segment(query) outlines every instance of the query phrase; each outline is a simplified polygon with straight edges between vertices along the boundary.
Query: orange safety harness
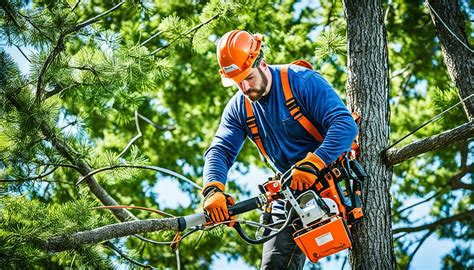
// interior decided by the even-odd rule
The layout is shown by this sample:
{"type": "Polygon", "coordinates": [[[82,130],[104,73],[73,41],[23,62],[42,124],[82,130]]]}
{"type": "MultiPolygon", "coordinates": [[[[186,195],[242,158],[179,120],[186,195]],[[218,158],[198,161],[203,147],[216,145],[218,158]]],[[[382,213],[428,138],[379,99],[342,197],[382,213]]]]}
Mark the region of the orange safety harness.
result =
{"type": "MultiPolygon", "coordinates": [[[[328,164],[328,167],[321,171],[321,178],[316,182],[315,188],[320,196],[333,199],[337,204],[341,215],[351,226],[355,221],[360,219],[363,215],[362,207],[360,199],[362,181],[366,174],[357,161],[360,156],[360,152],[358,144],[358,139],[359,135],[357,135],[352,144],[350,153],[344,153],[332,164],[328,164]]],[[[315,126],[308,119],[302,112],[294,97],[289,83],[288,72],[289,65],[286,65],[281,68],[280,74],[285,98],[285,104],[293,118],[297,121],[313,136],[315,140],[322,144],[324,138],[315,126]]],[[[259,133],[255,117],[249,99],[245,98],[246,118],[247,125],[251,132],[251,137],[261,153],[267,161],[268,155],[265,150],[259,133]]],[[[304,60],[298,60],[291,63],[312,69],[311,64],[304,60]]],[[[356,123],[360,124],[360,117],[356,112],[352,112],[352,116],[356,123]]]]}
{"type": "MultiPolygon", "coordinates": [[[[300,107],[297,104],[289,83],[288,72],[289,65],[284,65],[281,69],[280,73],[285,100],[285,104],[293,118],[301,124],[304,128],[307,131],[312,135],[317,142],[322,143],[323,137],[316,127],[308,119],[301,111],[300,107]]],[[[246,119],[246,123],[251,133],[251,138],[258,148],[261,154],[268,160],[268,155],[265,150],[258,130],[256,119],[254,115],[249,98],[245,98],[246,119]]],[[[359,157],[358,134],[352,144],[352,152],[353,158],[359,157]]],[[[297,60],[290,63],[311,69],[313,69],[310,63],[304,60],[297,60]]],[[[360,117],[355,111],[351,115],[358,124],[360,121],[360,117]]]]}

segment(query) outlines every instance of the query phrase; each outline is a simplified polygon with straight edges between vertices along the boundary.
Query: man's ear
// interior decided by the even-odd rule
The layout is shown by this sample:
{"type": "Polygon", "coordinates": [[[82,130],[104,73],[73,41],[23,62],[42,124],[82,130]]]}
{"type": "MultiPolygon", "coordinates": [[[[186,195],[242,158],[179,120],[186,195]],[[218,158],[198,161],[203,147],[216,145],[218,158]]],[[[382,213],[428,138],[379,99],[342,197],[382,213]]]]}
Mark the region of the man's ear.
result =
{"type": "Polygon", "coordinates": [[[267,69],[268,64],[267,64],[265,59],[262,59],[260,63],[261,67],[265,69],[266,67],[267,69]]]}

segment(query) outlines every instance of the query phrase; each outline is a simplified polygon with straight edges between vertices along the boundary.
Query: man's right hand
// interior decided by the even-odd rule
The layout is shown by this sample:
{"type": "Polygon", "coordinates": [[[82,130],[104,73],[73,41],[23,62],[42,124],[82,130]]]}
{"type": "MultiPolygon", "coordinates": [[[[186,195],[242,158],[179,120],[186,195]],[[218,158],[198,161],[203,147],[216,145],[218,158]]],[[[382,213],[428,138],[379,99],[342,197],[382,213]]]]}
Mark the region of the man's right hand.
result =
{"type": "Polygon", "coordinates": [[[223,192],[225,188],[224,184],[219,182],[215,181],[214,182],[210,182],[205,185],[202,193],[204,197],[204,209],[207,214],[210,218],[213,223],[217,223],[229,220],[229,216],[227,207],[228,203],[233,205],[233,200],[227,195],[223,192]]]}

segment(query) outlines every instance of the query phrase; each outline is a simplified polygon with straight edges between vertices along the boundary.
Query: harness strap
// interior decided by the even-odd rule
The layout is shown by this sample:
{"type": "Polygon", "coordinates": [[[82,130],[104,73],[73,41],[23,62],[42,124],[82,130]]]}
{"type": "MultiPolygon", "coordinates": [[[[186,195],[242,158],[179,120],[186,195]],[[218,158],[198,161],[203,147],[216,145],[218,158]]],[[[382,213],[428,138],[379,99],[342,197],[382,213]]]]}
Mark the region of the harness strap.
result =
{"type": "Polygon", "coordinates": [[[254,116],[250,101],[248,98],[244,97],[245,102],[246,116],[246,123],[251,132],[252,139],[253,141],[257,146],[257,147],[262,155],[268,160],[268,156],[264,148],[259,134],[255,116],[254,116]]]}
{"type": "Polygon", "coordinates": [[[288,70],[289,64],[282,67],[280,74],[285,98],[285,104],[290,112],[293,118],[301,124],[314,138],[318,142],[322,144],[323,138],[319,132],[315,127],[302,113],[300,107],[296,103],[296,101],[291,90],[288,78],[288,70]]]}

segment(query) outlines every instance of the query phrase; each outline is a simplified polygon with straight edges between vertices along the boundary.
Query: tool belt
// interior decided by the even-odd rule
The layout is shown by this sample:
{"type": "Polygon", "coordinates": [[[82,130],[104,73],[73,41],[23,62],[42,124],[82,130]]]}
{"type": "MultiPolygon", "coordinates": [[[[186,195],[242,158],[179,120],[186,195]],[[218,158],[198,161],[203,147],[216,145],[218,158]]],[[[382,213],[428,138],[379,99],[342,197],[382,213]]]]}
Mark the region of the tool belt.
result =
{"type": "Polygon", "coordinates": [[[357,159],[352,158],[350,154],[344,154],[329,166],[321,171],[315,184],[314,187],[317,193],[322,197],[330,198],[334,200],[338,206],[339,211],[344,219],[347,221],[348,225],[352,225],[363,216],[361,198],[362,184],[366,176],[366,173],[357,159]]]}

